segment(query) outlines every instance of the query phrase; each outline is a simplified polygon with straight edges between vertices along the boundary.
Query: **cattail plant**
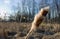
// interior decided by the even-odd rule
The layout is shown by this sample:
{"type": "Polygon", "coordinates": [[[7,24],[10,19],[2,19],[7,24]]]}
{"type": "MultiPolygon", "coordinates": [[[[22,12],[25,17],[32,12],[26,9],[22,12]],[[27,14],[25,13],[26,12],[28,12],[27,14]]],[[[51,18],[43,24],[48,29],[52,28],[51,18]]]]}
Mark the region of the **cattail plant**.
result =
{"type": "Polygon", "coordinates": [[[47,7],[41,8],[41,9],[38,14],[36,14],[32,23],[31,29],[30,30],[26,36],[25,39],[29,39],[28,38],[32,33],[32,32],[36,30],[42,22],[43,20],[46,16],[49,10],[49,6],[47,7]]]}

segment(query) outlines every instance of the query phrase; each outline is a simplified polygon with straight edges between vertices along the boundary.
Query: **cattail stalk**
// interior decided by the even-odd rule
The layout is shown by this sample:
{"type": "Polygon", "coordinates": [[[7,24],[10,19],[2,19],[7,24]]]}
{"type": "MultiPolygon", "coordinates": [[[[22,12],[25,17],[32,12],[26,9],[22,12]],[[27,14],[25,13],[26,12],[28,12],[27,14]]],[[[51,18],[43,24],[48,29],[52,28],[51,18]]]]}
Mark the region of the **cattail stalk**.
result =
{"type": "Polygon", "coordinates": [[[29,39],[28,38],[32,33],[32,32],[36,30],[42,22],[43,20],[46,16],[49,10],[49,7],[44,7],[43,9],[42,7],[38,14],[36,14],[32,23],[32,26],[30,30],[26,36],[25,39],[29,39]]]}

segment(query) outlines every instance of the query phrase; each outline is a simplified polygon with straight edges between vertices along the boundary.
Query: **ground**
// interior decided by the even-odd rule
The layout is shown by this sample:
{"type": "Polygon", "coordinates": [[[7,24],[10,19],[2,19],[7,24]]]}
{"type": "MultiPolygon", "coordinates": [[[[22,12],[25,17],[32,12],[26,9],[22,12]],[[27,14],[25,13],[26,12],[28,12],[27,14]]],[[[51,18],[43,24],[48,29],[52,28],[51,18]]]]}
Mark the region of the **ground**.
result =
{"type": "MultiPolygon", "coordinates": [[[[31,23],[25,23],[13,22],[0,22],[0,33],[1,33],[1,29],[4,29],[10,32],[8,34],[8,39],[24,39],[24,38],[30,29],[31,27],[31,23]],[[17,38],[13,37],[16,33],[20,33],[20,34],[17,38]]],[[[42,23],[39,27],[34,33],[33,31],[33,35],[30,36],[29,39],[59,39],[60,37],[60,24],[54,23],[50,24],[52,23],[42,23]]],[[[1,37],[1,34],[0,35],[1,37]]],[[[1,38],[0,37],[0,39],[1,39],[1,38]]]]}

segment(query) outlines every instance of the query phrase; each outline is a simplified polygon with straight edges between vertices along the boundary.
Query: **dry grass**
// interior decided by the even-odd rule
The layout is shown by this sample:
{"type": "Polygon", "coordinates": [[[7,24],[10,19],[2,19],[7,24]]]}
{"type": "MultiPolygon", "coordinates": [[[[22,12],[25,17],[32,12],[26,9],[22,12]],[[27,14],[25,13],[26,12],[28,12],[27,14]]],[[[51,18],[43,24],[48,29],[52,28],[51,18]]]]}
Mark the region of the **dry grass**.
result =
{"type": "MultiPolygon", "coordinates": [[[[30,36],[29,39],[59,39],[60,37],[60,32],[59,34],[60,30],[60,24],[53,24],[47,23],[49,24],[42,23],[39,27],[34,33],[33,31],[33,35],[30,36]]],[[[4,29],[10,32],[14,32],[18,33],[19,31],[20,34],[16,39],[20,39],[24,39],[24,37],[28,32],[31,26],[31,23],[23,23],[11,22],[0,22],[0,34],[2,31],[2,29],[4,29]]],[[[12,37],[14,36],[10,35],[12,38],[11,39],[15,39],[15,38],[12,37]]],[[[1,34],[0,36],[2,36],[1,34]]],[[[9,37],[10,36],[8,36],[8,37],[9,37]]]]}

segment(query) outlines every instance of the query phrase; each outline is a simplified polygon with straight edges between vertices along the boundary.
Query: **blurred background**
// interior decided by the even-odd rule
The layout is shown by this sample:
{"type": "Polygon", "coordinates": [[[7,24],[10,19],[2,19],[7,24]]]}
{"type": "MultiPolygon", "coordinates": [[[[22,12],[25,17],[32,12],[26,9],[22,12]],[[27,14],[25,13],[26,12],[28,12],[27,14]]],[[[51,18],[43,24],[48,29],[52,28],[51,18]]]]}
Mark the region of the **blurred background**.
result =
{"type": "Polygon", "coordinates": [[[46,16],[45,21],[46,22],[53,22],[57,23],[55,22],[59,23],[60,19],[60,0],[0,0],[0,21],[2,21],[9,22],[7,21],[12,22],[29,22],[33,21],[33,19],[36,13],[37,14],[40,10],[42,8],[48,6],[50,6],[50,10],[48,15],[46,16]]]}

